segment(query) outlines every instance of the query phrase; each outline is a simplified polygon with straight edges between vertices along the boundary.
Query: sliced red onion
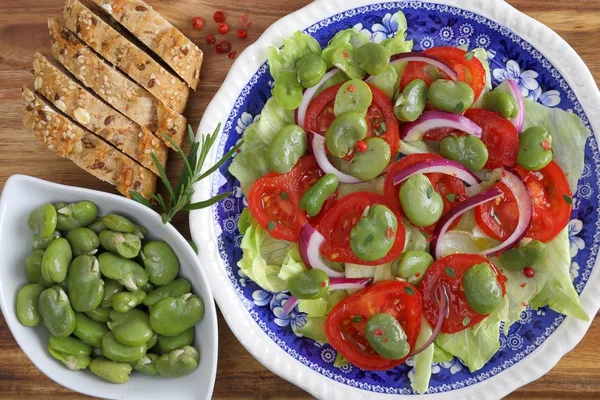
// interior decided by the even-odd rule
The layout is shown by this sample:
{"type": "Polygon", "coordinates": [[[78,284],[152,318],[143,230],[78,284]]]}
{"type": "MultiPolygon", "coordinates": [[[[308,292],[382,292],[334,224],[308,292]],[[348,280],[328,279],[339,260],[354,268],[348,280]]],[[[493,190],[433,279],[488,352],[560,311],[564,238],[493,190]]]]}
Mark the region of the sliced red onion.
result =
{"type": "Polygon", "coordinates": [[[292,295],[290,295],[286,302],[283,306],[283,311],[285,315],[287,315],[297,306],[299,302],[298,298],[292,295]]]}
{"type": "Polygon", "coordinates": [[[510,236],[496,247],[481,252],[482,255],[489,256],[498,254],[514,246],[519,243],[521,239],[525,236],[531,223],[533,215],[533,200],[526,186],[519,177],[511,172],[503,170],[501,180],[512,193],[516,200],[519,216],[517,226],[510,236]]]}
{"type": "Polygon", "coordinates": [[[417,62],[423,62],[431,65],[435,67],[446,74],[451,80],[456,81],[458,78],[457,73],[451,65],[440,59],[436,57],[420,52],[410,52],[406,53],[402,53],[391,56],[391,63],[416,61],[417,62]]]}
{"type": "Polygon", "coordinates": [[[301,103],[295,113],[296,117],[296,124],[304,128],[304,122],[307,110],[309,105],[315,94],[322,85],[340,71],[338,68],[332,68],[326,73],[318,84],[312,87],[305,90],[303,94],[303,98],[301,103]]]}
{"type": "Polygon", "coordinates": [[[336,271],[327,266],[320,253],[320,247],[325,242],[325,238],[317,230],[307,223],[301,227],[299,242],[299,250],[302,260],[306,267],[310,269],[313,268],[322,270],[330,277],[345,277],[344,273],[336,271]]]}
{"type": "Polygon", "coordinates": [[[401,139],[407,141],[414,141],[421,140],[424,134],[430,130],[441,128],[452,128],[480,138],[483,130],[476,124],[465,116],[459,115],[452,113],[440,111],[426,111],[414,122],[403,125],[400,132],[401,139]]]}
{"type": "Polygon", "coordinates": [[[517,81],[513,79],[507,79],[506,81],[510,90],[510,94],[514,97],[517,102],[519,111],[516,117],[511,119],[510,120],[516,128],[519,134],[521,133],[523,128],[525,115],[525,111],[524,100],[517,81]]]}
{"type": "Polygon", "coordinates": [[[401,170],[394,174],[393,184],[398,185],[412,176],[420,173],[424,174],[433,173],[439,173],[453,176],[463,181],[471,186],[480,183],[479,178],[467,168],[461,164],[455,161],[444,159],[435,159],[420,162],[401,170]]]}
{"type": "Polygon", "coordinates": [[[449,314],[449,299],[445,285],[440,285],[436,287],[435,299],[438,305],[438,320],[436,324],[435,328],[430,337],[423,345],[416,350],[411,353],[411,357],[416,355],[425,350],[434,342],[441,331],[444,321],[448,318],[449,314]]]}
{"type": "Polygon", "coordinates": [[[335,175],[341,183],[361,183],[362,181],[350,175],[344,173],[340,171],[332,165],[327,156],[324,136],[314,132],[310,131],[307,134],[308,144],[319,166],[326,174],[331,173],[335,175]]]}
{"type": "Polygon", "coordinates": [[[330,290],[354,290],[361,289],[367,286],[373,282],[373,278],[330,278],[330,282],[329,287],[330,290]]]}
{"type": "Polygon", "coordinates": [[[489,201],[501,196],[503,194],[502,190],[495,186],[481,193],[475,195],[458,204],[444,215],[442,217],[438,222],[435,227],[430,246],[433,255],[436,260],[442,257],[442,238],[449,229],[453,222],[465,212],[489,201]]]}

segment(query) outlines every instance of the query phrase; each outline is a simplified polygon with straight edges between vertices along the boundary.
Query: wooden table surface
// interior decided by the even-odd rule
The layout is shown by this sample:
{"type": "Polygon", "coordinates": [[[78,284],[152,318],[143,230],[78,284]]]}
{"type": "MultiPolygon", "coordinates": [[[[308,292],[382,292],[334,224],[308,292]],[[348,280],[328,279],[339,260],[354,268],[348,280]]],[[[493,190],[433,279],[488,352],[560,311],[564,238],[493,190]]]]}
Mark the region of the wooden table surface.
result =
{"type": "MultiPolygon", "coordinates": [[[[68,160],[61,159],[43,147],[21,124],[21,86],[32,81],[31,68],[34,51],[39,48],[48,49],[50,44],[46,26],[47,17],[60,16],[63,0],[0,0],[0,191],[7,178],[14,174],[26,174],[59,183],[115,192],[112,187],[88,175],[68,160]]],[[[310,0],[238,0],[234,1],[200,0],[148,0],[197,43],[206,53],[199,90],[191,99],[185,114],[192,126],[197,126],[207,105],[222,83],[233,61],[224,56],[219,56],[204,42],[204,35],[216,31],[211,14],[219,9],[226,11],[232,31],[226,36],[238,52],[251,43],[270,25],[278,19],[304,6],[310,0]],[[239,40],[235,34],[240,24],[240,18],[246,12],[253,25],[246,40],[239,40]],[[196,15],[205,17],[207,24],[203,32],[191,29],[189,20],[196,15]]],[[[219,314],[220,333],[218,374],[213,398],[309,398],[306,393],[278,377],[263,367],[242,347],[219,314]]],[[[596,318],[586,336],[575,350],[566,355],[547,375],[512,394],[511,399],[532,398],[539,399],[600,398],[600,363],[597,355],[600,348],[600,319],[596,318]]],[[[600,2],[596,0],[508,0],[517,8],[546,24],[570,43],[585,61],[598,81],[600,77],[600,46],[598,42],[600,11],[600,2]]],[[[4,320],[0,316],[0,399],[15,398],[72,399],[85,397],[59,386],[46,377],[33,365],[16,344],[4,320]]],[[[180,215],[174,223],[184,235],[189,236],[187,215],[180,215]]],[[[177,162],[171,162],[167,171],[173,180],[177,176],[182,165],[177,162]]]]}

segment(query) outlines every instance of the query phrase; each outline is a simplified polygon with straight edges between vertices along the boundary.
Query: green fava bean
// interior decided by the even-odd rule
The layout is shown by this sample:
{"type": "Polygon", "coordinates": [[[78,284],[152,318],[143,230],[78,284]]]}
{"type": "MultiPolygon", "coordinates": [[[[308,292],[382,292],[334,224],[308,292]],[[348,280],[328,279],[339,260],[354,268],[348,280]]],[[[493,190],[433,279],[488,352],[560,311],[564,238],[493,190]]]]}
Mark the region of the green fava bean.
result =
{"type": "Polygon", "coordinates": [[[155,349],[158,354],[164,354],[181,347],[188,345],[192,345],[194,340],[195,332],[193,327],[178,335],[170,337],[161,335],[157,335],[157,344],[155,349]]]}
{"type": "Polygon", "coordinates": [[[72,251],[68,241],[64,238],[56,238],[49,246],[46,250],[42,259],[41,272],[44,280],[59,283],[63,282],[66,278],[69,266],[72,260],[72,251]]]}
{"type": "Polygon", "coordinates": [[[376,178],[386,169],[390,162],[391,158],[391,149],[388,143],[383,139],[376,137],[371,137],[365,140],[367,147],[366,151],[362,152],[355,152],[354,157],[350,165],[349,171],[351,175],[363,181],[369,181],[376,178]]]}
{"type": "Polygon", "coordinates": [[[348,112],[355,112],[364,116],[372,102],[372,92],[368,84],[361,80],[354,79],[346,82],[338,89],[334,103],[334,112],[336,116],[348,112]]]}
{"type": "Polygon", "coordinates": [[[327,292],[329,288],[329,278],[325,272],[319,269],[308,269],[288,279],[288,284],[290,293],[300,299],[314,300],[323,297],[327,292]]]}
{"type": "Polygon", "coordinates": [[[76,319],[67,294],[60,288],[55,286],[44,290],[39,297],[39,311],[45,325],[53,336],[64,337],[68,336],[74,331],[76,324],[76,319]]]}
{"type": "Polygon", "coordinates": [[[139,253],[141,249],[141,241],[138,236],[133,234],[116,232],[106,230],[99,233],[99,239],[100,243],[104,249],[122,257],[128,259],[135,258],[139,253]]]}
{"type": "Polygon", "coordinates": [[[74,255],[77,256],[87,254],[95,254],[98,249],[100,244],[99,239],[96,233],[89,229],[84,227],[80,227],[75,229],[68,232],[65,238],[66,238],[70,245],[74,255]]]}
{"type": "Polygon", "coordinates": [[[110,308],[112,307],[112,300],[114,295],[124,290],[124,286],[115,280],[106,278],[104,278],[105,285],[104,286],[104,292],[103,299],[101,303],[101,307],[110,308]]]}
{"type": "Polygon", "coordinates": [[[49,341],[49,346],[55,350],[65,354],[76,356],[87,356],[91,355],[92,351],[92,347],[89,345],[84,343],[80,340],[71,336],[67,337],[57,337],[50,334],[49,341]]]}
{"type": "Polygon", "coordinates": [[[391,53],[388,49],[380,44],[369,42],[355,49],[352,54],[353,60],[364,70],[371,75],[377,75],[385,71],[389,64],[391,53]]]}
{"type": "Polygon", "coordinates": [[[142,290],[138,290],[133,292],[125,291],[117,293],[113,296],[112,301],[112,306],[114,310],[120,313],[125,313],[143,302],[147,294],[142,290]]]}
{"type": "Polygon", "coordinates": [[[17,294],[17,304],[16,302],[17,317],[22,324],[29,327],[37,326],[42,320],[39,310],[39,299],[40,295],[45,289],[44,285],[34,283],[23,286],[17,294]]]}
{"type": "Polygon", "coordinates": [[[542,127],[531,127],[520,134],[519,139],[519,150],[517,158],[517,161],[520,166],[528,170],[537,171],[548,165],[552,161],[553,155],[551,146],[552,144],[552,137],[546,129],[542,127]]]}
{"type": "Polygon", "coordinates": [[[385,71],[375,76],[371,76],[368,80],[368,84],[371,86],[374,86],[381,90],[388,98],[392,99],[397,91],[399,86],[398,74],[395,68],[390,63],[385,71]]]}
{"type": "Polygon", "coordinates": [[[91,361],[91,357],[88,355],[84,355],[78,356],[65,353],[56,350],[50,346],[48,348],[50,354],[56,359],[64,364],[65,366],[71,370],[82,370],[86,368],[90,365],[91,361]]]}
{"type": "Polygon", "coordinates": [[[466,83],[458,81],[456,82],[449,80],[438,79],[430,85],[428,93],[428,98],[434,107],[439,110],[458,114],[463,112],[471,107],[475,99],[473,89],[466,83]]]}
{"type": "Polygon", "coordinates": [[[175,336],[196,325],[204,317],[204,302],[197,296],[188,293],[184,295],[176,298],[170,297],[165,298],[159,301],[150,308],[150,325],[158,334],[166,336],[175,336]]]}
{"type": "Polygon", "coordinates": [[[59,203],[54,203],[53,205],[54,207],[57,211],[62,208],[68,205],[67,203],[63,202],[57,202],[59,203]]]}
{"type": "Polygon", "coordinates": [[[37,235],[44,237],[51,237],[55,230],[57,225],[57,212],[52,204],[44,204],[35,208],[30,214],[28,220],[29,228],[37,235]]]}
{"type": "Polygon", "coordinates": [[[156,362],[159,357],[157,354],[147,353],[142,357],[134,362],[130,363],[133,370],[149,376],[157,376],[159,375],[156,368],[156,362]]]}
{"type": "Polygon", "coordinates": [[[92,355],[94,358],[99,357],[104,357],[102,350],[100,347],[94,347],[92,351],[92,355]]]}
{"type": "Polygon", "coordinates": [[[113,311],[110,315],[111,321],[108,322],[108,326],[118,341],[123,344],[130,346],[137,346],[143,344],[147,344],[152,337],[154,333],[150,325],[148,314],[138,309],[132,309],[124,313],[113,311]]]}
{"type": "Polygon", "coordinates": [[[67,279],[67,286],[73,308],[77,311],[82,312],[92,311],[100,305],[103,299],[105,282],[102,279],[100,272],[98,261],[94,256],[83,255],[78,257],[71,263],[67,279]]]}
{"type": "Polygon", "coordinates": [[[45,280],[42,274],[41,267],[42,269],[42,262],[44,254],[44,250],[34,250],[25,260],[25,272],[28,283],[36,283],[41,284],[47,286],[52,285],[53,282],[45,280]]]}
{"type": "Polygon", "coordinates": [[[103,217],[99,217],[91,224],[86,227],[91,230],[98,235],[101,231],[109,229],[106,226],[103,221],[103,217]]]}
{"type": "Polygon", "coordinates": [[[61,231],[69,231],[81,227],[87,226],[96,220],[97,214],[97,208],[95,204],[89,201],[81,201],[83,202],[74,203],[67,205],[57,210],[57,229],[61,231]]]}
{"type": "Polygon", "coordinates": [[[433,264],[434,260],[430,253],[422,250],[408,250],[403,253],[397,263],[397,275],[406,280],[413,285],[418,285],[422,279],[426,271],[431,264],[433,264]]]}
{"type": "Polygon", "coordinates": [[[143,240],[148,234],[148,230],[142,226],[136,224],[134,228],[133,234],[137,236],[141,239],[143,240]]]}
{"type": "Polygon", "coordinates": [[[163,286],[172,282],[177,276],[179,272],[179,262],[177,256],[168,244],[163,241],[152,241],[146,243],[143,248],[141,255],[144,266],[148,276],[148,280],[155,285],[163,286]]]}
{"type": "Polygon", "coordinates": [[[154,290],[155,289],[155,285],[150,282],[148,282],[140,289],[143,291],[147,294],[154,290]]]}
{"type": "Polygon", "coordinates": [[[97,308],[96,309],[85,313],[85,315],[89,317],[91,319],[96,322],[104,323],[108,322],[110,318],[109,317],[110,313],[113,311],[112,307],[106,307],[102,306],[97,308]]]}
{"type": "Polygon", "coordinates": [[[387,359],[396,360],[405,358],[410,353],[410,346],[407,340],[407,336],[399,322],[392,316],[386,313],[380,313],[369,318],[365,328],[365,336],[368,342],[375,351],[381,356],[387,359]]]}
{"type": "Polygon", "coordinates": [[[503,267],[509,270],[516,271],[520,271],[527,267],[542,261],[548,254],[548,249],[546,244],[540,241],[534,240],[525,245],[521,245],[518,247],[513,248],[500,254],[500,261],[503,267]]]}
{"type": "Polygon", "coordinates": [[[110,360],[124,362],[132,362],[142,357],[146,353],[147,349],[146,343],[138,345],[125,345],[117,340],[112,332],[107,332],[102,339],[102,350],[104,355],[110,360]]]}
{"type": "Polygon", "coordinates": [[[275,80],[275,86],[273,91],[275,99],[280,106],[287,110],[294,110],[300,106],[303,96],[303,89],[298,80],[296,73],[289,71],[281,71],[275,80]]]}
{"type": "Polygon", "coordinates": [[[144,300],[143,304],[149,307],[153,306],[155,304],[160,300],[169,297],[178,297],[190,292],[191,288],[189,282],[184,279],[180,278],[173,281],[167,285],[157,288],[149,293],[144,300]]]}
{"type": "Polygon", "coordinates": [[[148,349],[152,349],[158,342],[158,336],[159,336],[155,331],[152,337],[147,343],[147,345],[148,349]]]}
{"type": "Polygon", "coordinates": [[[470,307],[478,314],[487,315],[497,310],[502,300],[502,288],[498,282],[496,274],[488,263],[480,263],[469,268],[464,274],[462,284],[466,300],[470,307]]]}
{"type": "Polygon", "coordinates": [[[296,67],[298,79],[304,88],[309,88],[318,84],[326,73],[327,65],[326,61],[322,58],[320,54],[314,53],[308,53],[300,58],[296,63],[296,67]]]}
{"type": "Polygon", "coordinates": [[[325,201],[333,195],[337,189],[339,182],[338,178],[333,174],[330,173],[323,176],[313,185],[309,189],[305,191],[301,198],[300,204],[300,208],[306,211],[308,216],[312,217],[318,215],[321,211],[325,201]]]}
{"type": "Polygon", "coordinates": [[[93,359],[89,366],[91,372],[103,379],[112,383],[119,384],[127,383],[129,380],[129,376],[132,370],[131,364],[111,361],[103,357],[93,359]]]}
{"type": "Polygon", "coordinates": [[[518,105],[514,97],[506,93],[495,90],[497,91],[488,92],[483,99],[483,107],[488,110],[496,112],[504,118],[515,118],[518,114],[519,110],[518,105]]]}
{"type": "Polygon", "coordinates": [[[398,227],[398,222],[394,213],[384,205],[378,204],[370,206],[367,214],[362,216],[350,232],[350,246],[353,253],[360,259],[366,261],[373,261],[378,260],[386,256],[394,244],[398,227]],[[393,235],[388,231],[392,229],[393,235]]]}
{"type": "Polygon", "coordinates": [[[400,201],[404,212],[407,218],[416,226],[423,227],[432,225],[441,217],[443,210],[443,201],[440,195],[435,191],[428,178],[422,174],[416,174],[409,178],[401,187],[399,193],[400,201]]]}
{"type": "Polygon", "coordinates": [[[100,269],[103,275],[108,278],[113,279],[123,285],[128,289],[132,291],[140,290],[148,281],[148,276],[145,270],[140,265],[133,261],[110,253],[103,253],[98,258],[100,269]]]}
{"type": "Polygon", "coordinates": [[[339,48],[334,51],[331,57],[332,59],[332,64],[346,74],[349,78],[357,80],[361,80],[366,76],[366,71],[359,66],[352,58],[351,51],[343,48],[339,48]]]}
{"type": "Polygon", "coordinates": [[[306,134],[302,128],[297,125],[291,124],[283,127],[275,136],[267,149],[267,159],[270,169],[275,172],[282,174],[289,172],[296,164],[306,151],[307,147],[307,141],[306,134]]]}
{"type": "Polygon", "coordinates": [[[134,233],[136,226],[135,224],[126,218],[117,214],[107,214],[102,220],[107,229],[114,232],[127,233],[134,233]]]}
{"type": "Polygon", "coordinates": [[[488,160],[489,154],[488,149],[481,139],[471,135],[461,136],[459,137],[451,135],[444,138],[440,141],[440,152],[442,156],[448,159],[456,161],[473,171],[477,171],[481,170],[488,160]]]}
{"type": "Polygon", "coordinates": [[[34,234],[32,240],[32,246],[34,250],[43,250],[47,249],[54,239],[61,237],[60,231],[56,230],[55,230],[52,235],[48,237],[44,237],[34,234]]]}
{"type": "Polygon", "coordinates": [[[400,121],[407,122],[415,122],[423,112],[427,103],[428,97],[428,88],[426,83],[420,79],[416,79],[409,83],[398,97],[396,100],[394,107],[394,114],[400,121]]]}
{"type": "Polygon", "coordinates": [[[357,142],[365,138],[368,130],[367,123],[365,117],[359,113],[355,112],[347,112],[337,116],[327,130],[325,135],[326,139],[326,146],[330,153],[335,157],[342,158],[354,150],[357,142]]]}
{"type": "Polygon", "coordinates": [[[93,320],[83,313],[75,312],[76,320],[76,325],[73,334],[84,343],[91,346],[98,347],[102,347],[102,338],[109,330],[106,324],[104,323],[93,320]]]}
{"type": "Polygon", "coordinates": [[[159,357],[155,362],[157,371],[162,377],[173,378],[181,377],[189,374],[197,368],[199,364],[199,354],[197,350],[190,346],[186,346],[172,351],[159,357]]]}

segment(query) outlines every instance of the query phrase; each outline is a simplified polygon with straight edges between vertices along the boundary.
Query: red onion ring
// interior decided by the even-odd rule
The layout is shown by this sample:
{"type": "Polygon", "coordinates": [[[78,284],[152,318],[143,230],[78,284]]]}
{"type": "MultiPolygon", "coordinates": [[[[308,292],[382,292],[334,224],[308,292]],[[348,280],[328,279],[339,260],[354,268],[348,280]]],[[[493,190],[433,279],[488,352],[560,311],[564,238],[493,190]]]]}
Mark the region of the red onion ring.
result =
{"type": "Polygon", "coordinates": [[[449,298],[446,289],[444,285],[440,285],[436,287],[436,292],[435,297],[438,304],[438,320],[436,326],[429,339],[420,347],[416,350],[411,353],[411,357],[416,355],[427,349],[430,345],[434,342],[441,331],[443,324],[445,320],[449,315],[449,298]]]}
{"type": "Polygon", "coordinates": [[[372,278],[330,278],[329,290],[354,290],[361,289],[367,286],[373,282],[372,278]]]}
{"type": "Polygon", "coordinates": [[[318,89],[328,80],[340,71],[338,68],[332,68],[327,72],[326,72],[321,81],[314,86],[305,90],[303,94],[303,98],[300,106],[296,109],[295,114],[296,124],[304,128],[305,115],[310,103],[318,89]]]}
{"type": "Polygon", "coordinates": [[[299,301],[300,300],[296,297],[291,295],[283,306],[283,311],[285,315],[287,315],[298,305],[299,301]]]}
{"type": "Polygon", "coordinates": [[[307,223],[301,227],[299,242],[299,250],[301,258],[306,267],[309,269],[313,268],[322,270],[330,277],[345,277],[344,273],[336,271],[326,265],[320,253],[320,247],[325,242],[325,238],[317,230],[307,223]]]}
{"type": "Polygon", "coordinates": [[[340,171],[332,165],[327,156],[325,144],[325,137],[315,132],[309,131],[307,134],[307,139],[309,147],[315,158],[319,166],[326,174],[331,173],[335,175],[341,183],[361,183],[362,181],[350,175],[344,173],[340,171]]]}
{"type": "Polygon", "coordinates": [[[439,173],[453,176],[463,181],[471,186],[480,183],[480,180],[467,168],[461,164],[455,161],[444,159],[436,159],[423,161],[403,169],[394,174],[393,179],[393,184],[398,185],[412,176],[419,173],[425,174],[430,173],[439,173]]]}
{"type": "Polygon", "coordinates": [[[407,62],[414,61],[419,62],[423,62],[431,65],[435,67],[446,74],[451,80],[456,81],[458,78],[457,73],[451,65],[440,59],[436,57],[426,54],[422,52],[409,52],[407,53],[403,53],[397,54],[392,56],[390,63],[407,62]]]}
{"type": "Polygon", "coordinates": [[[461,115],[440,111],[426,111],[414,122],[403,125],[400,132],[401,139],[407,141],[414,141],[421,140],[424,134],[430,130],[440,128],[450,128],[458,130],[474,136],[480,138],[482,133],[482,128],[466,117],[461,115]]]}
{"type": "Polygon", "coordinates": [[[519,111],[516,117],[510,119],[511,123],[516,127],[518,133],[520,134],[523,128],[525,116],[525,111],[524,100],[517,81],[513,79],[507,79],[506,81],[510,90],[510,93],[517,102],[519,111]]]}

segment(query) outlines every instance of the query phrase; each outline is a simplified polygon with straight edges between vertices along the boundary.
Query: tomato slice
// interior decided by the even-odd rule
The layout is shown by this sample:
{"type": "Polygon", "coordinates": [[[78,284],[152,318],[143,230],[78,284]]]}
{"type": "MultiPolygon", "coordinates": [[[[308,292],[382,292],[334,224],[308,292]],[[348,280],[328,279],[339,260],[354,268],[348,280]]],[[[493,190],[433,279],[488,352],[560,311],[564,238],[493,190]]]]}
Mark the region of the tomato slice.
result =
{"type": "Polygon", "coordinates": [[[299,232],[303,224],[308,222],[315,226],[321,217],[335,204],[337,197],[337,192],[326,201],[321,212],[315,217],[307,218],[306,212],[299,207],[302,194],[316,182],[324,173],[320,168],[313,156],[303,156],[294,167],[286,174],[269,173],[258,180],[251,186],[248,196],[250,212],[263,228],[267,229],[274,238],[291,241],[298,241],[299,232]]]}
{"type": "MultiPolygon", "coordinates": [[[[533,200],[534,205],[532,222],[525,237],[546,242],[555,237],[568,223],[571,217],[572,207],[570,200],[572,196],[569,184],[563,171],[554,161],[540,171],[529,171],[518,166],[514,169],[526,185],[533,200]]],[[[504,240],[509,237],[516,227],[518,222],[518,210],[516,200],[513,195],[503,183],[500,182],[496,184],[505,194],[496,200],[485,203],[475,209],[475,215],[478,226],[488,235],[499,240],[504,240]]]]}
{"type": "Polygon", "coordinates": [[[422,313],[421,296],[413,286],[405,282],[395,281],[383,281],[372,285],[349,296],[336,305],[327,316],[325,330],[327,338],[332,347],[340,353],[355,366],[367,370],[385,370],[390,369],[404,362],[406,358],[398,360],[391,360],[382,357],[370,346],[365,336],[366,323],[371,316],[382,313],[387,313],[391,315],[400,323],[406,334],[411,350],[415,350],[415,346],[421,327],[421,317],[422,313]]]}
{"type": "Polygon", "coordinates": [[[423,297],[423,309],[426,319],[432,326],[436,326],[438,318],[439,308],[435,296],[437,287],[441,284],[445,286],[449,301],[449,315],[442,325],[442,333],[455,333],[474,325],[484,319],[488,315],[478,314],[473,311],[466,300],[462,286],[462,279],[465,272],[475,264],[486,263],[491,265],[502,288],[503,296],[506,292],[504,283],[506,279],[486,257],[474,254],[454,254],[440,259],[430,266],[425,273],[421,282],[419,289],[423,297]]]}
{"type": "MultiPolygon", "coordinates": [[[[486,81],[486,72],[480,61],[475,57],[467,60],[467,51],[458,48],[441,46],[425,50],[424,53],[435,57],[451,65],[457,73],[459,81],[465,82],[471,86],[475,95],[475,99],[478,99],[485,87],[486,81]]],[[[428,86],[434,81],[438,79],[448,79],[447,75],[429,64],[421,62],[415,62],[413,61],[408,63],[401,80],[401,90],[409,83],[416,79],[422,79],[428,86]]]]}
{"type": "MultiPolygon", "coordinates": [[[[393,105],[391,99],[387,97],[383,91],[373,85],[369,85],[373,96],[373,101],[367,112],[366,117],[368,127],[367,138],[375,136],[385,139],[390,147],[393,155],[397,152],[399,145],[399,129],[398,122],[393,112],[393,105]]],[[[321,134],[325,133],[335,118],[334,109],[334,104],[337,93],[342,84],[329,87],[312,100],[307,110],[304,125],[305,131],[313,131],[321,134]]]]}
{"type": "MultiPolygon", "coordinates": [[[[442,197],[444,204],[443,214],[445,214],[458,204],[466,199],[466,191],[464,183],[459,179],[445,174],[433,173],[426,175],[429,179],[433,187],[442,197]]],[[[424,153],[422,154],[415,154],[404,157],[390,167],[386,176],[384,187],[384,194],[386,198],[394,203],[401,213],[402,209],[399,197],[399,190],[402,185],[393,185],[393,177],[395,173],[420,162],[429,160],[442,159],[443,157],[433,153],[424,153]]],[[[435,224],[431,226],[420,228],[427,233],[433,233],[435,224]]],[[[450,229],[456,226],[460,222],[460,217],[452,224],[450,229]]]]}
{"type": "Polygon", "coordinates": [[[488,149],[489,155],[488,160],[484,166],[485,169],[492,169],[504,167],[513,167],[516,163],[519,147],[519,143],[518,132],[512,123],[495,112],[483,109],[470,109],[465,112],[465,116],[483,129],[481,139],[488,149]]]}
{"type": "Polygon", "coordinates": [[[322,217],[317,229],[325,238],[325,242],[321,247],[321,253],[328,259],[335,262],[341,262],[375,266],[391,262],[402,253],[405,243],[405,230],[400,212],[394,203],[382,196],[371,192],[355,192],[337,201],[333,208],[322,217]],[[386,256],[382,259],[370,262],[359,259],[352,251],[350,245],[350,232],[361,217],[366,207],[379,204],[389,208],[395,215],[398,221],[398,227],[394,244],[386,256]]]}

